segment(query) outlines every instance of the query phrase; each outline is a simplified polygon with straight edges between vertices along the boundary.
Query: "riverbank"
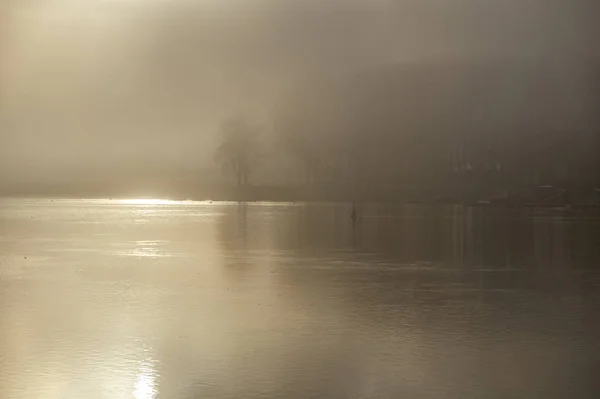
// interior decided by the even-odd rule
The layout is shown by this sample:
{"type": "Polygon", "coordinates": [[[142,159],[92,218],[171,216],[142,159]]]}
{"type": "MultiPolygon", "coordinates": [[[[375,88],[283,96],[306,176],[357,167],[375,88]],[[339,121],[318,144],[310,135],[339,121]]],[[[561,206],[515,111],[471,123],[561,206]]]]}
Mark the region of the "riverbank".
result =
{"type": "Polygon", "coordinates": [[[254,202],[262,201],[283,202],[363,202],[388,203],[457,204],[476,206],[529,207],[561,207],[600,208],[600,190],[593,189],[573,191],[545,186],[532,188],[523,188],[507,190],[471,188],[467,189],[449,188],[407,188],[403,189],[393,188],[367,189],[358,191],[347,187],[268,186],[248,186],[244,187],[205,185],[201,187],[171,187],[160,189],[132,188],[113,190],[90,189],[68,190],[52,189],[23,190],[5,195],[11,197],[46,198],[159,198],[175,200],[199,200],[254,202]]]}

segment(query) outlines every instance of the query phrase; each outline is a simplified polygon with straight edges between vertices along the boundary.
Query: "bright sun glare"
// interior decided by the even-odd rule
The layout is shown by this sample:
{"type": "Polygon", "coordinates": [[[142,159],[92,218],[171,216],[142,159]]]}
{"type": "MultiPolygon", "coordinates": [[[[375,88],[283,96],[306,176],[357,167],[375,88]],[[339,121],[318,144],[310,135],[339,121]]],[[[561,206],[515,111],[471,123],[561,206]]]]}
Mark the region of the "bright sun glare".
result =
{"type": "Polygon", "coordinates": [[[119,202],[123,204],[136,205],[163,205],[176,204],[180,202],[176,201],[163,199],[161,199],[139,198],[137,199],[128,199],[120,200],[119,202]]]}

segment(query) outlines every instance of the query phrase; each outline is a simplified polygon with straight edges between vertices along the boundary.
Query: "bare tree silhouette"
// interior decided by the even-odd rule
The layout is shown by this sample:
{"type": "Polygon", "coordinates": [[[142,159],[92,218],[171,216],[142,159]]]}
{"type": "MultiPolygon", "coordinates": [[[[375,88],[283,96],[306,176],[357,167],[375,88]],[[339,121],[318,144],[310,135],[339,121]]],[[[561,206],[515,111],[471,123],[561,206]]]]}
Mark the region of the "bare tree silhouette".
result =
{"type": "Polygon", "coordinates": [[[221,132],[222,136],[214,158],[224,169],[233,172],[238,186],[244,186],[249,184],[251,174],[259,163],[263,153],[262,144],[259,137],[260,131],[259,127],[240,117],[231,117],[223,123],[221,132]]]}

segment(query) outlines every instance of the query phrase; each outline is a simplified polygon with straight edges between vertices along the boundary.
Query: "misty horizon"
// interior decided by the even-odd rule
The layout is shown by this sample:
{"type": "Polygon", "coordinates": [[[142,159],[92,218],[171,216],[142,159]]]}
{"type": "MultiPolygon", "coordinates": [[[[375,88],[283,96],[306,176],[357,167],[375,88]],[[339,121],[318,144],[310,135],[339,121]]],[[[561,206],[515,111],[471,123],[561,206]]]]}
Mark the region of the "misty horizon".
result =
{"type": "MultiPolygon", "coordinates": [[[[2,184],[77,181],[80,174],[95,174],[106,180],[121,170],[197,170],[209,176],[220,172],[213,158],[223,120],[238,113],[265,126],[266,141],[272,138],[276,107],[299,88],[317,91],[339,79],[351,82],[363,74],[378,76],[381,71],[404,67],[408,72],[390,78],[394,83],[401,80],[470,79],[482,87],[493,86],[485,71],[492,68],[501,80],[528,83],[539,76],[549,87],[539,100],[568,96],[551,115],[567,129],[582,130],[598,128],[595,120],[599,53],[593,44],[595,3],[549,1],[487,3],[473,0],[455,4],[447,1],[293,2],[267,0],[222,2],[85,0],[81,1],[58,0],[51,2],[29,1],[4,1],[0,19],[0,167],[2,184]],[[440,74],[445,69],[458,69],[458,73],[440,74]]],[[[486,120],[504,123],[503,109],[523,95],[516,86],[504,94],[490,94],[497,109],[486,120]]],[[[415,93],[407,91],[397,99],[397,107],[409,109],[415,93]]],[[[462,99],[452,93],[444,101],[451,106],[462,99]]],[[[397,122],[380,120],[378,126],[397,122]]]]}
{"type": "Polygon", "coordinates": [[[600,355],[600,137],[600,0],[0,0],[0,398],[271,399],[339,398],[410,399],[598,398],[600,355]]]}

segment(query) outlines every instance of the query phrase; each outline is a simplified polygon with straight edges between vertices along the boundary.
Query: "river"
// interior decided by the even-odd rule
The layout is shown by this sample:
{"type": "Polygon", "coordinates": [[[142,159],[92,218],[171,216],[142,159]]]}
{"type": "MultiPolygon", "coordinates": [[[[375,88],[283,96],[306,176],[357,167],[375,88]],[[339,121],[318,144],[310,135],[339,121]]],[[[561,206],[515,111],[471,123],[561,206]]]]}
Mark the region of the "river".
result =
{"type": "Polygon", "coordinates": [[[474,398],[598,398],[600,359],[600,213],[518,210],[450,206],[360,205],[356,222],[351,221],[348,204],[304,204],[24,199],[0,200],[0,398],[112,399],[199,398],[474,398]]]}

